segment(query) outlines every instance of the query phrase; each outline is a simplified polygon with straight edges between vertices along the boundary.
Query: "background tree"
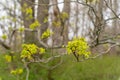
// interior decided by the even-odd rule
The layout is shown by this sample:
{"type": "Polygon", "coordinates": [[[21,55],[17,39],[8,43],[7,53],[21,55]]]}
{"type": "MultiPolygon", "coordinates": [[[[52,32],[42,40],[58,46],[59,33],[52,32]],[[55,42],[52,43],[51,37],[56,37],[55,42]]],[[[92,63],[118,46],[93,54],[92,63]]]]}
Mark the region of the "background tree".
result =
{"type": "MultiPolygon", "coordinates": [[[[6,58],[8,62],[15,61],[13,56],[16,55],[19,57],[18,60],[22,60],[23,64],[24,62],[24,67],[26,71],[26,80],[30,79],[29,78],[31,68],[33,64],[38,65],[40,65],[40,67],[44,67],[47,71],[47,77],[49,80],[53,80],[54,78],[52,75],[53,70],[57,67],[62,64],[62,56],[64,56],[66,52],[65,53],[66,50],[68,54],[73,54],[74,58],[79,62],[90,59],[94,59],[102,55],[108,53],[112,48],[117,46],[118,50],[119,49],[120,43],[119,38],[120,40],[120,35],[119,31],[116,30],[120,27],[116,28],[113,26],[119,26],[120,18],[120,16],[118,0],[115,1],[111,0],[73,0],[75,1],[69,0],[65,0],[62,2],[57,1],[59,0],[24,0],[10,1],[15,5],[11,6],[7,1],[9,0],[4,0],[6,1],[5,3],[1,2],[2,10],[3,12],[3,8],[6,14],[6,16],[2,15],[0,19],[1,34],[0,43],[3,47],[9,50],[10,50],[9,54],[4,58],[6,58]],[[89,51],[89,47],[92,49],[97,51],[96,54],[89,56],[91,54],[89,51]],[[21,52],[21,54],[14,54],[11,50],[15,51],[19,49],[17,48],[21,49],[17,52],[19,53],[21,52]],[[59,7],[59,4],[63,4],[63,6],[59,7]],[[54,49],[58,52],[54,52],[53,50],[54,49]],[[88,43],[85,42],[87,41],[88,43]],[[42,54],[45,53],[47,54],[42,54]],[[42,57],[40,56],[43,55],[42,57]]],[[[38,68],[37,66],[36,71],[31,71],[34,73],[39,73],[37,72],[39,68],[39,66],[38,68]]],[[[16,71],[20,72],[18,70],[15,65],[16,71]]],[[[14,68],[13,66],[12,69],[14,68]]]]}

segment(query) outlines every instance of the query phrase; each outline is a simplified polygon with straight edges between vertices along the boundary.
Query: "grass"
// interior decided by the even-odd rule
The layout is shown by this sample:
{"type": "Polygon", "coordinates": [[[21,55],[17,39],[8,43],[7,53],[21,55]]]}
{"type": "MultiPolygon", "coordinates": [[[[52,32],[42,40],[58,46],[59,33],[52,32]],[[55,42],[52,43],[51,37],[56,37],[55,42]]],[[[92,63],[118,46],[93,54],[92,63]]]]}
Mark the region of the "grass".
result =
{"type": "MultiPolygon", "coordinates": [[[[93,60],[87,60],[83,62],[76,62],[75,58],[71,55],[66,55],[62,57],[63,59],[63,63],[58,67],[54,69],[51,73],[53,79],[56,80],[120,80],[120,56],[108,56],[110,55],[100,57],[93,60]]],[[[34,64],[30,65],[30,70],[31,68],[29,80],[48,80],[47,78],[48,70],[45,68],[44,68],[37,64],[34,64]]],[[[0,54],[0,80],[16,80],[16,77],[11,74],[10,73],[9,67],[10,67],[5,61],[3,57],[3,54],[0,54]]],[[[24,70],[25,73],[22,75],[20,76],[22,77],[21,80],[25,80],[25,75],[26,71],[24,70]]],[[[48,67],[49,67],[55,63],[56,62],[52,62],[48,64],[45,65],[48,67]]],[[[17,62],[18,67],[19,66],[22,66],[22,64],[17,62]]]]}
{"type": "Polygon", "coordinates": [[[65,59],[66,62],[62,63],[64,64],[62,65],[58,68],[56,69],[55,74],[59,75],[61,76],[55,76],[55,80],[68,80],[66,79],[71,80],[118,80],[120,76],[120,57],[116,56],[103,56],[105,57],[94,59],[96,60],[90,60],[82,62],[75,62],[69,61],[71,58],[72,57],[66,58],[65,59]]]}

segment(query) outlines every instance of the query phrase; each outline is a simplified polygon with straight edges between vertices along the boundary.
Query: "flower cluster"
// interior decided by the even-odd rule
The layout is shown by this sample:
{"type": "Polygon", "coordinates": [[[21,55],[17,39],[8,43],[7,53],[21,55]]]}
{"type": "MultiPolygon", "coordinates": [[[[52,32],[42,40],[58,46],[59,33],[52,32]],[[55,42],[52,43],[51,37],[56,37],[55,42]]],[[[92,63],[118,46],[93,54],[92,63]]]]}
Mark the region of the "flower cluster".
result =
{"type": "Polygon", "coordinates": [[[12,69],[10,73],[16,75],[22,74],[23,73],[23,69],[22,68],[18,68],[18,69],[13,70],[12,69]]]}
{"type": "Polygon", "coordinates": [[[33,12],[32,8],[30,7],[28,8],[26,8],[26,14],[32,14],[33,12]]]}
{"type": "Polygon", "coordinates": [[[34,44],[23,44],[22,47],[23,48],[21,54],[21,58],[26,58],[30,60],[33,59],[33,55],[37,54],[41,54],[45,53],[45,49],[44,48],[40,48],[38,47],[34,44]]]}
{"type": "Polygon", "coordinates": [[[35,20],[35,22],[34,22],[30,25],[30,29],[36,29],[34,28],[38,27],[42,25],[37,21],[39,20],[35,20]]]}
{"type": "Polygon", "coordinates": [[[9,55],[5,55],[5,59],[7,62],[11,62],[12,61],[12,57],[9,55]]]}
{"type": "Polygon", "coordinates": [[[43,48],[39,48],[39,50],[41,54],[45,53],[45,49],[43,48]]]}
{"type": "Polygon", "coordinates": [[[54,34],[48,29],[42,34],[41,38],[44,39],[50,37],[50,35],[54,34]]]}
{"type": "Polygon", "coordinates": [[[85,56],[83,57],[88,58],[90,54],[89,50],[88,52],[89,46],[88,47],[87,43],[84,38],[74,38],[73,40],[68,42],[67,49],[68,54],[73,53],[77,54],[81,56],[85,56]]]}
{"type": "Polygon", "coordinates": [[[21,9],[22,12],[25,13],[25,18],[26,20],[33,19],[33,12],[32,7],[29,6],[25,3],[24,3],[21,9]]]}

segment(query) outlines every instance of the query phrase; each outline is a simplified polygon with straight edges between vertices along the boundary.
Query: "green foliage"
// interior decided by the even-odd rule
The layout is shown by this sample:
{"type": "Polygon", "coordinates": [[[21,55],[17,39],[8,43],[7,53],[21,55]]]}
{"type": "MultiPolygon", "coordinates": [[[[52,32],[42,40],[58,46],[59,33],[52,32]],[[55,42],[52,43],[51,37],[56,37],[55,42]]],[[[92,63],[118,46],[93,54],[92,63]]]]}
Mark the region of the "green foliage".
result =
{"type": "Polygon", "coordinates": [[[120,66],[119,64],[120,60],[119,60],[120,58],[117,56],[104,56],[101,58],[97,58],[94,60],[88,60],[83,62],[77,63],[74,62],[73,60],[74,60],[72,55],[68,56],[67,55],[63,57],[64,61],[62,65],[53,71],[53,76],[55,80],[118,80],[120,76],[119,76],[120,74],[119,69],[120,71],[120,66]]]}
{"type": "Polygon", "coordinates": [[[52,36],[53,32],[52,32],[48,29],[42,34],[41,38],[44,39],[50,37],[51,34],[52,36]]]}
{"type": "Polygon", "coordinates": [[[37,21],[39,20],[35,20],[30,26],[30,29],[34,29],[41,26],[41,24],[37,21]]]}
{"type": "Polygon", "coordinates": [[[54,21],[53,20],[52,25],[56,27],[60,27],[61,23],[60,21],[54,21]]]}
{"type": "Polygon", "coordinates": [[[57,20],[53,21],[52,24],[52,25],[56,27],[60,27],[61,25],[61,21],[62,19],[62,21],[66,21],[64,20],[67,19],[69,17],[68,14],[69,13],[63,12],[61,13],[59,13],[61,14],[56,17],[59,19],[61,19],[59,20],[57,20]]]}
{"type": "Polygon", "coordinates": [[[45,49],[43,48],[39,48],[40,52],[40,54],[41,54],[45,53],[45,49]]]}
{"type": "MultiPolygon", "coordinates": [[[[120,57],[118,56],[103,56],[99,58],[97,58],[94,60],[89,60],[82,62],[78,63],[74,62],[74,57],[72,55],[68,56],[69,55],[65,55],[61,58],[63,59],[63,63],[58,67],[54,69],[53,70],[51,74],[53,79],[56,80],[119,80],[120,76],[120,57]]],[[[43,67],[39,65],[45,65],[40,63],[38,64],[39,63],[34,63],[30,65],[29,64],[30,69],[30,73],[29,80],[40,80],[40,79],[44,80],[48,80],[47,77],[48,74],[47,69],[46,69],[43,67]]],[[[8,65],[4,59],[4,54],[0,53],[0,78],[2,78],[2,80],[17,80],[16,77],[18,75],[15,76],[11,74],[10,73],[9,69],[7,65],[8,65]]],[[[19,77],[21,78],[18,80],[24,80],[26,75],[26,70],[24,70],[24,71],[19,77]]],[[[21,67],[20,61],[21,63],[20,59],[19,62],[15,62],[18,63],[19,68],[14,69],[12,70],[20,69],[21,67]]],[[[18,60],[16,57],[16,61],[18,60]]]]}
{"type": "Polygon", "coordinates": [[[38,47],[34,44],[23,44],[22,47],[23,48],[21,52],[21,58],[27,58],[28,60],[32,60],[34,58],[33,55],[38,54],[40,54],[45,53],[45,49],[44,48],[40,48],[38,47]]]}
{"type": "Polygon", "coordinates": [[[30,7],[25,3],[24,3],[21,9],[22,12],[25,13],[26,20],[34,19],[33,18],[33,11],[32,7],[30,7]]]}
{"type": "MultiPolygon", "coordinates": [[[[8,52],[7,53],[0,53],[0,77],[2,80],[18,80],[18,79],[16,79],[17,76],[15,76],[11,74],[10,73],[12,69],[15,70],[16,67],[18,67],[18,66],[21,67],[19,69],[22,68],[23,64],[21,62],[18,57],[16,57],[14,62],[13,61],[11,63],[6,62],[5,55],[8,55],[9,56],[9,53],[8,52]]],[[[20,79],[19,80],[23,80],[23,76],[26,75],[24,73],[23,74],[20,74],[20,79]],[[24,74],[24,75],[23,74],[24,74]]],[[[18,56],[18,54],[16,54],[18,56]]]]}
{"type": "Polygon", "coordinates": [[[19,75],[23,73],[23,69],[22,68],[18,68],[18,69],[13,70],[12,69],[10,73],[14,75],[19,75]]]}
{"type": "Polygon", "coordinates": [[[1,78],[0,76],[0,80],[4,80],[1,78]]]}
{"type": "Polygon", "coordinates": [[[26,9],[26,14],[29,15],[27,14],[32,14],[33,12],[31,7],[30,7],[26,9]]]}
{"type": "Polygon", "coordinates": [[[3,34],[2,37],[2,39],[6,40],[7,39],[7,35],[5,34],[3,34]]]}
{"type": "Polygon", "coordinates": [[[5,55],[5,57],[4,57],[6,61],[7,62],[11,62],[12,61],[12,57],[9,55],[5,55]]]}
{"type": "Polygon", "coordinates": [[[48,17],[44,18],[44,21],[42,22],[47,23],[48,21],[48,17]]]}
{"type": "Polygon", "coordinates": [[[63,12],[62,12],[60,16],[61,17],[63,21],[69,17],[68,14],[69,13],[63,12]]]}
{"type": "Polygon", "coordinates": [[[89,50],[88,52],[89,47],[87,43],[84,38],[75,38],[71,41],[69,41],[66,49],[67,49],[68,54],[73,53],[77,54],[81,56],[85,56],[83,57],[88,58],[90,54],[89,50]]]}
{"type": "Polygon", "coordinates": [[[25,3],[24,2],[23,7],[26,7],[29,6],[25,3]]]}
{"type": "Polygon", "coordinates": [[[20,32],[23,32],[25,28],[21,27],[19,29],[20,32]]]}

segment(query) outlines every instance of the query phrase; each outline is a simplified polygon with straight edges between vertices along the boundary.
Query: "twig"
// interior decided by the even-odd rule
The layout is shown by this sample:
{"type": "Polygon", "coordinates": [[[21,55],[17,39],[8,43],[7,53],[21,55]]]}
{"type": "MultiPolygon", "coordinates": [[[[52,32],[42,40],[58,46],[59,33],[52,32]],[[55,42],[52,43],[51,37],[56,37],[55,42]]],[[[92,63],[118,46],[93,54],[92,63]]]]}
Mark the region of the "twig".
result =
{"type": "Polygon", "coordinates": [[[115,13],[115,12],[108,4],[106,0],[104,0],[104,1],[106,5],[112,12],[115,16],[117,18],[120,20],[119,16],[115,13]]]}
{"type": "Polygon", "coordinates": [[[88,58],[90,59],[94,59],[102,55],[107,53],[114,47],[118,45],[119,44],[115,44],[111,46],[106,50],[107,51],[102,52],[97,55],[93,57],[88,58]]]}
{"type": "Polygon", "coordinates": [[[60,65],[61,65],[63,61],[61,57],[60,59],[60,62],[56,64],[56,65],[51,67],[50,70],[52,70],[56,68],[60,65]]]}
{"type": "Polygon", "coordinates": [[[10,50],[11,49],[9,45],[5,44],[1,39],[0,41],[0,45],[2,45],[5,49],[10,50]]]}
{"type": "Polygon", "coordinates": [[[26,80],[29,80],[29,76],[30,72],[29,70],[28,63],[24,60],[26,59],[22,59],[23,62],[27,73],[26,74],[26,80]]]}
{"type": "Polygon", "coordinates": [[[54,59],[54,58],[58,58],[64,55],[65,54],[60,54],[62,55],[58,55],[50,57],[46,59],[42,59],[34,60],[26,63],[29,63],[27,64],[32,63],[39,63],[39,62],[43,63],[47,63],[54,59]]]}
{"type": "Polygon", "coordinates": [[[97,55],[93,57],[91,57],[84,59],[78,61],[81,62],[82,62],[86,60],[94,59],[98,57],[108,53],[113,47],[120,45],[118,42],[117,44],[115,44],[109,47],[106,51],[102,52],[97,55]]]}

